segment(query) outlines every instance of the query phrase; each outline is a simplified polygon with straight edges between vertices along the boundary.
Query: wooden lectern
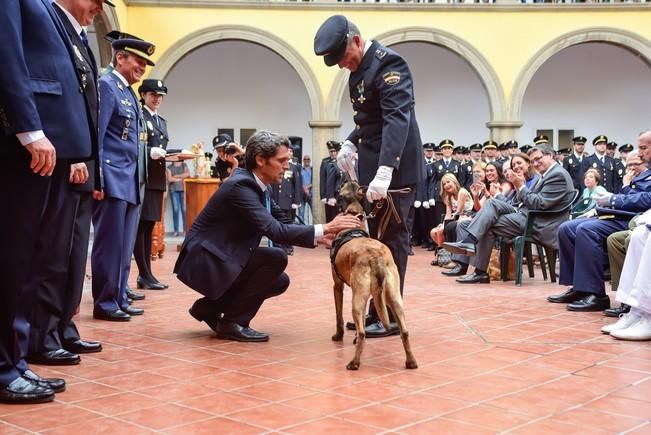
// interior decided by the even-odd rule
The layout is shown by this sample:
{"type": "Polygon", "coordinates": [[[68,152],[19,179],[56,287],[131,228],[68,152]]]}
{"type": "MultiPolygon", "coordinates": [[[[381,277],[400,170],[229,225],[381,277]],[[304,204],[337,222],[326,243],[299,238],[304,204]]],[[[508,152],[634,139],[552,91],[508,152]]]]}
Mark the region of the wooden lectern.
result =
{"type": "Polygon", "coordinates": [[[185,231],[187,236],[190,227],[205,205],[210,198],[217,190],[222,181],[216,178],[186,178],[184,181],[186,204],[186,224],[185,231]]]}

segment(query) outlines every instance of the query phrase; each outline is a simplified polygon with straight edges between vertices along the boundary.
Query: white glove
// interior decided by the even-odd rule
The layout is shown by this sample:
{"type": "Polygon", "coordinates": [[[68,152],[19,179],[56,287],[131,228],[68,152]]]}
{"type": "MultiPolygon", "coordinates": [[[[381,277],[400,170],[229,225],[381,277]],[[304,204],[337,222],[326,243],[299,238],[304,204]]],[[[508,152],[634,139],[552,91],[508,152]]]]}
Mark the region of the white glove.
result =
{"type": "Polygon", "coordinates": [[[166,154],[166,150],[162,148],[158,147],[152,147],[150,151],[150,157],[155,160],[161,159],[165,158],[166,154]]]}
{"type": "Polygon", "coordinates": [[[328,198],[327,203],[330,206],[335,206],[336,204],[336,199],[334,198],[328,198]]]}
{"type": "Polygon", "coordinates": [[[429,199],[429,205],[431,206],[435,206],[435,199],[429,199]]]}
{"type": "Polygon", "coordinates": [[[366,194],[367,200],[370,202],[383,199],[387,197],[388,190],[392,177],[393,167],[387,166],[380,166],[378,169],[374,178],[369,185],[366,194]]]}
{"type": "Polygon", "coordinates": [[[416,208],[420,208],[422,203],[421,202],[421,201],[416,200],[414,203],[414,207],[416,208]]]}
{"type": "Polygon", "coordinates": [[[327,202],[327,198],[322,198],[321,201],[322,204],[326,204],[327,202]]]}
{"type": "Polygon", "coordinates": [[[293,209],[297,209],[299,208],[299,204],[292,204],[291,207],[293,209]]]}
{"type": "Polygon", "coordinates": [[[607,207],[611,205],[611,199],[613,195],[612,193],[607,192],[601,195],[593,195],[592,198],[596,201],[597,205],[601,206],[602,207],[607,207]]]}
{"type": "Polygon", "coordinates": [[[349,176],[352,180],[356,181],[357,177],[355,172],[354,161],[357,150],[356,146],[347,139],[343,144],[337,156],[337,164],[340,170],[345,171],[349,176]]]}
{"type": "Polygon", "coordinates": [[[425,209],[429,209],[430,207],[430,205],[428,201],[424,201],[422,204],[423,208],[425,209]]]}

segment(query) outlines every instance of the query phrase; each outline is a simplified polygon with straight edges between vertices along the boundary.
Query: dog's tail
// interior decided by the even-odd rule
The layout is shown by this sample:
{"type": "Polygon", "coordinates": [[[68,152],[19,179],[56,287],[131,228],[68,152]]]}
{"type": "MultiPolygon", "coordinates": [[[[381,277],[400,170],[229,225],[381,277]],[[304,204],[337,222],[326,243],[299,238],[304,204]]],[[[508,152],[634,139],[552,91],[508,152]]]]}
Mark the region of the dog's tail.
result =
{"type": "Polygon", "coordinates": [[[377,282],[378,293],[374,300],[375,306],[378,316],[384,326],[388,331],[390,322],[386,302],[386,297],[388,281],[385,275],[386,270],[379,263],[378,258],[374,258],[372,262],[372,273],[377,282]]]}

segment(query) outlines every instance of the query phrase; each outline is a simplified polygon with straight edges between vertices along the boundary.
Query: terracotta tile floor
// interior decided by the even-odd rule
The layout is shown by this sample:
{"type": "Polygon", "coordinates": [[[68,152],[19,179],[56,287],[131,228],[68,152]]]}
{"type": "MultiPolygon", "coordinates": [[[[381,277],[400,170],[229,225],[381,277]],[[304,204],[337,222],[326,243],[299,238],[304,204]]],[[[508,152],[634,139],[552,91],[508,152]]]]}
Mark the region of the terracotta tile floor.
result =
{"type": "MultiPolygon", "coordinates": [[[[343,343],[333,343],[334,315],[329,262],[326,250],[297,249],[287,268],[293,282],[285,294],[265,304],[251,326],[272,334],[269,343],[243,344],[215,339],[213,332],[187,315],[187,310],[197,295],[177,281],[171,272],[176,256],[175,245],[169,245],[164,260],[154,262],[155,275],[172,286],[167,291],[147,291],[147,300],[137,304],[146,310],[145,315],[124,324],[93,321],[90,294],[85,292],[78,323],[84,338],[103,341],[104,352],[84,356],[79,367],[34,367],[43,376],[64,376],[69,388],[51,404],[26,406],[0,405],[0,434],[38,433],[175,433],[243,434],[268,433],[398,433],[402,434],[433,433],[622,433],[651,434],[651,343],[618,342],[599,333],[600,326],[609,321],[597,313],[583,314],[567,312],[562,305],[547,304],[545,296],[562,290],[558,285],[527,278],[519,289],[511,283],[460,286],[429,265],[431,255],[418,247],[410,260],[406,291],[406,313],[414,351],[420,369],[405,371],[402,345],[398,337],[368,340],[359,372],[346,371],[345,365],[354,353],[353,333],[347,332],[343,343]]],[[[350,291],[346,292],[345,313],[350,311],[350,291]]]]}

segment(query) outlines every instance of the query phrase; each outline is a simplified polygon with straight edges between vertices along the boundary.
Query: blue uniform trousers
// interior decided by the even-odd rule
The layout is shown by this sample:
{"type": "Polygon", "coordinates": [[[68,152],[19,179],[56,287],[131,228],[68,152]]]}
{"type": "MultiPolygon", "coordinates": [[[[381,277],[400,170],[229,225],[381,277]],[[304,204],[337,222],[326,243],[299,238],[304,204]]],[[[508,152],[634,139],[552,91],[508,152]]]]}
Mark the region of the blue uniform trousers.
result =
{"type": "Polygon", "coordinates": [[[578,291],[600,295],[605,295],[605,286],[603,272],[604,266],[608,264],[608,259],[605,241],[610,234],[627,229],[629,221],[623,220],[591,218],[587,219],[578,219],[562,223],[559,229],[558,240],[560,259],[560,269],[559,284],[571,286],[578,291]]]}
{"type": "Polygon", "coordinates": [[[128,305],[126,291],[131,264],[131,260],[139,217],[139,206],[123,200],[108,197],[101,201],[95,201],[93,214],[94,238],[91,260],[92,270],[92,288],[95,308],[105,311],[113,311],[126,308],[128,305]]]}

